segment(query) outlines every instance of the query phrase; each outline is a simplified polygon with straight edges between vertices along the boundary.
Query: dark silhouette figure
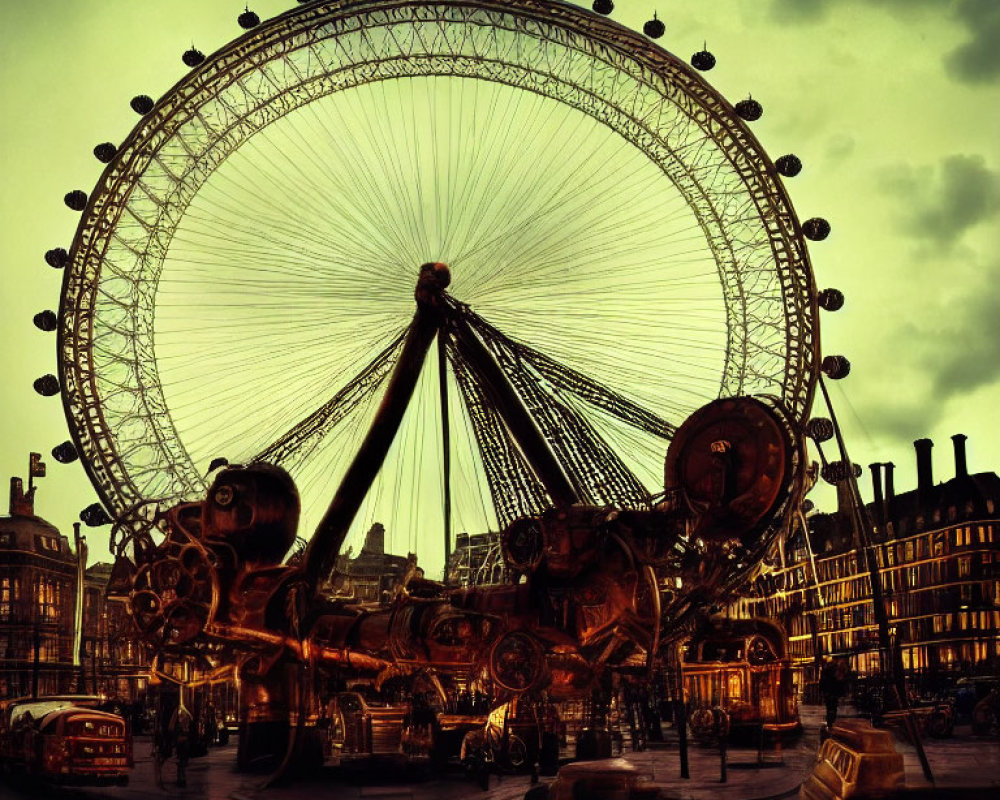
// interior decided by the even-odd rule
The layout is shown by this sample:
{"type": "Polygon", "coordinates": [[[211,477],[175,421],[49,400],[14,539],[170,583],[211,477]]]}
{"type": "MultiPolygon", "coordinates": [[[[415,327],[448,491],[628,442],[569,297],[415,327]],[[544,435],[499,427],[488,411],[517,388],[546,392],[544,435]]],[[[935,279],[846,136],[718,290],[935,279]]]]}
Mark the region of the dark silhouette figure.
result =
{"type": "Polygon", "coordinates": [[[823,697],[826,707],[826,717],[828,730],[832,728],[838,715],[839,701],[846,691],[848,673],[846,664],[841,658],[836,661],[827,661],[822,668],[819,683],[820,692],[823,697]]]}
{"type": "Polygon", "coordinates": [[[177,786],[186,787],[186,768],[190,758],[192,741],[195,731],[194,721],[190,713],[182,706],[178,706],[169,722],[169,733],[177,754],[177,786]]]}

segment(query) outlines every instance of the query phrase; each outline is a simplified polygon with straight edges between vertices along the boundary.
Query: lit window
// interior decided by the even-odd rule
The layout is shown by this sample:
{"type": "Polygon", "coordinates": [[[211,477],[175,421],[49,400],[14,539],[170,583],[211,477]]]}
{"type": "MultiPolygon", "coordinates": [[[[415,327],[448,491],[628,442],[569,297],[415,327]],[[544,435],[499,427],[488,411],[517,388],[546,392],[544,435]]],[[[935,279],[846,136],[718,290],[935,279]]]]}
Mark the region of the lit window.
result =
{"type": "Polygon", "coordinates": [[[0,617],[10,616],[11,612],[13,596],[12,578],[5,576],[0,579],[0,617]]]}

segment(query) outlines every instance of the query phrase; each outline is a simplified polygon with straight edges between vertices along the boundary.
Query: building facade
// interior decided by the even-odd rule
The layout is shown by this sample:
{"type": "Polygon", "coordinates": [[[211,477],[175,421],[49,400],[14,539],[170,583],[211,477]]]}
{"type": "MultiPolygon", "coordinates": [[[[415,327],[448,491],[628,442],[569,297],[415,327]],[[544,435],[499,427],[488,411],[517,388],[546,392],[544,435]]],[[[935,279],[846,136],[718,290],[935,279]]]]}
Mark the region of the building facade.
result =
{"type": "Polygon", "coordinates": [[[123,599],[108,599],[106,591],[112,565],[98,564],[85,571],[86,545],[76,530],[73,544],[52,525],[34,513],[35,487],[30,484],[26,492],[21,478],[11,478],[9,516],[0,516],[0,697],[70,693],[100,694],[125,701],[136,701],[146,689],[148,658],[137,642],[123,599]]]}
{"type": "Polygon", "coordinates": [[[146,649],[138,640],[133,622],[127,611],[127,597],[110,595],[107,590],[113,569],[111,564],[99,563],[86,570],[84,585],[81,651],[81,671],[84,689],[90,693],[131,702],[141,699],[145,693],[149,682],[148,667],[150,662],[146,649]]]}
{"type": "MultiPolygon", "coordinates": [[[[925,693],[942,689],[962,675],[1000,674],[1000,480],[995,473],[968,474],[965,457],[965,436],[954,436],[956,475],[943,483],[933,484],[930,462],[931,441],[917,440],[918,488],[898,495],[893,490],[893,464],[871,464],[875,500],[865,507],[873,525],[872,542],[888,620],[891,659],[902,669],[911,688],[925,693]]],[[[790,654],[801,689],[815,686],[824,657],[846,657],[858,677],[874,676],[883,670],[870,572],[851,525],[845,499],[835,514],[813,514],[807,521],[808,533],[799,530],[785,543],[784,560],[760,576],[733,609],[736,616],[764,616],[782,622],[788,634],[790,654]]]]}
{"type": "Polygon", "coordinates": [[[75,619],[78,560],[67,539],[52,525],[34,514],[34,486],[25,491],[21,478],[11,478],[9,516],[0,518],[0,697],[76,691],[79,674],[78,664],[74,663],[75,619]]]}

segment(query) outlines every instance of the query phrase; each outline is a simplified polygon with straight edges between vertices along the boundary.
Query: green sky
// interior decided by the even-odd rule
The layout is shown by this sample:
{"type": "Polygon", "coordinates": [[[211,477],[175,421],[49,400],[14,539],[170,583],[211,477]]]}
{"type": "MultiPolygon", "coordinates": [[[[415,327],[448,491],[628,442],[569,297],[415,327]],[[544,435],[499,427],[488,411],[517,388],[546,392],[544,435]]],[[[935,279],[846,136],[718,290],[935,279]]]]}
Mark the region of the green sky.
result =
{"type": "MultiPolygon", "coordinates": [[[[935,479],[952,476],[950,434],[967,433],[972,472],[998,468],[1000,379],[1000,234],[1000,5],[990,0],[673,0],[659,4],[668,34],[659,43],[686,59],[706,41],[720,62],[707,78],[732,101],[751,93],[766,110],[752,128],[772,157],[794,151],[806,168],[787,184],[800,218],[826,216],[834,228],[829,240],[810,245],[818,285],[841,288],[848,300],[843,310],[822,317],[823,352],[847,354],[854,371],[832,389],[855,462],[895,461],[898,491],[915,485],[911,440],[926,435],[936,440],[935,479]]],[[[79,215],[65,208],[61,197],[72,188],[91,189],[102,168],[90,152],[99,141],[120,141],[137,121],[127,102],[136,93],[158,96],[185,73],[179,55],[193,43],[208,54],[241,32],[234,21],[243,5],[219,0],[40,0],[0,4],[0,169],[0,264],[5,312],[0,318],[4,346],[0,474],[26,476],[28,451],[44,452],[50,473],[41,483],[36,511],[68,533],[79,509],[96,499],[79,463],[61,466],[47,453],[68,436],[59,398],[40,398],[30,387],[35,377],[55,370],[54,334],[41,333],[30,324],[34,312],[58,306],[61,274],[41,259],[48,248],[70,245],[79,215]]],[[[620,0],[613,18],[639,29],[656,3],[620,0]]],[[[288,2],[258,2],[252,7],[263,19],[287,9],[288,2]]],[[[90,531],[92,562],[106,553],[102,531],[90,531]]]]}

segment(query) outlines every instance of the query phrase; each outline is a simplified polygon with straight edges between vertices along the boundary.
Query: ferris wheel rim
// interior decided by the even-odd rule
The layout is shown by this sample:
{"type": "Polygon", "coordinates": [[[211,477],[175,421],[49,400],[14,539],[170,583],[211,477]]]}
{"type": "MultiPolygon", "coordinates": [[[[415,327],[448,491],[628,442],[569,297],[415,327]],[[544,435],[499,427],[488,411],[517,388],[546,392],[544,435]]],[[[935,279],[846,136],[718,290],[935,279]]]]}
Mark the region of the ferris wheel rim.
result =
{"type": "MultiPolygon", "coordinates": [[[[809,260],[794,210],[774,169],[757,140],[724,99],[678,59],[629,30],[577,8],[561,3],[532,0],[425,3],[412,0],[369,1],[356,3],[319,3],[286,12],[223,48],[164,95],[157,107],[134,129],[97,184],[104,189],[93,194],[75,237],[64,282],[60,309],[59,348],[64,407],[83,462],[101,498],[113,513],[145,497],[121,464],[103,410],[91,348],[92,321],[87,314],[87,291],[95,292],[104,263],[95,229],[107,216],[100,211],[102,203],[123,192],[124,173],[114,180],[115,170],[145,154],[147,167],[158,151],[149,148],[170,118],[165,112],[171,98],[183,98],[187,110],[198,107],[195,98],[217,92],[206,76],[218,65],[231,58],[248,70],[253,68],[252,55],[302,32],[369,14],[421,14],[431,7],[470,14],[477,12],[529,20],[561,30],[580,29],[591,44],[619,54],[627,48],[634,63],[659,78],[668,71],[675,89],[689,98],[693,92],[712,109],[705,125],[718,124],[719,130],[753,166],[752,174],[779,230],[771,240],[776,260],[782,246],[793,252],[780,275],[787,351],[798,355],[785,363],[786,393],[796,418],[803,418],[811,405],[819,344],[815,292],[809,260]],[[796,319],[787,319],[791,309],[796,319]]],[[[168,428],[156,430],[161,448],[180,447],[164,460],[191,489],[203,485],[175,431],[171,439],[170,417],[161,396],[152,398],[164,406],[168,428]]],[[[158,390],[153,358],[152,384],[142,387],[153,394],[158,390]]]]}

